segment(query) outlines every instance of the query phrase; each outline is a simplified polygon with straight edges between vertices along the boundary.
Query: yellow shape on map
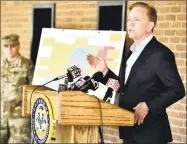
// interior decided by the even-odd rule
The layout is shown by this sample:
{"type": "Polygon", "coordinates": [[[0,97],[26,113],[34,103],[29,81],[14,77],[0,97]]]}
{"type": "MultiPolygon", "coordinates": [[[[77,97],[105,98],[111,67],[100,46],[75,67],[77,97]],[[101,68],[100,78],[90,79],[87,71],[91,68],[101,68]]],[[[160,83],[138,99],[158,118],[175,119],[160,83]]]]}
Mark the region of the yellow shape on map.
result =
{"type": "Polygon", "coordinates": [[[108,64],[109,68],[113,70],[116,69],[119,63],[120,62],[108,61],[107,62],[107,66],[108,64]]]}
{"type": "Polygon", "coordinates": [[[77,38],[75,42],[76,46],[84,46],[82,47],[87,46],[88,46],[88,39],[86,38],[77,38]]]}
{"type": "Polygon", "coordinates": [[[48,66],[48,70],[42,69],[39,71],[38,71],[36,75],[40,77],[44,77],[50,75],[54,75],[52,76],[60,75],[58,74],[67,70],[64,70],[62,66],[64,66],[68,64],[70,60],[70,57],[74,48],[75,45],[73,44],[69,44],[57,43],[54,38],[44,38],[43,41],[43,46],[52,46],[52,49],[51,54],[49,58],[40,58],[39,61],[39,65],[42,66],[48,66]]]}
{"type": "Polygon", "coordinates": [[[119,57],[120,53],[120,51],[118,50],[109,49],[107,52],[107,59],[116,59],[114,58],[119,57]]]}
{"type": "Polygon", "coordinates": [[[122,40],[122,34],[117,33],[113,33],[112,35],[111,33],[110,40],[112,42],[121,42],[122,40]]]}

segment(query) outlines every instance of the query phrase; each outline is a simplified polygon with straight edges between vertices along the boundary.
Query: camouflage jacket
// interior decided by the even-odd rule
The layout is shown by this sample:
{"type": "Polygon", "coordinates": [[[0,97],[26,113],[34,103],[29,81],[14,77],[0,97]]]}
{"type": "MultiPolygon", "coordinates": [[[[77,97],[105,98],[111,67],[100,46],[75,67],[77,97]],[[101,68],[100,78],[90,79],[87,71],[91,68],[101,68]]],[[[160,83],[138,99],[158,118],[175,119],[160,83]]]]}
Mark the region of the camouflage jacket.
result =
{"type": "Polygon", "coordinates": [[[16,107],[17,107],[21,108],[22,100],[23,85],[31,84],[32,82],[33,75],[34,69],[32,62],[32,61],[20,55],[17,60],[13,62],[9,62],[7,59],[3,59],[1,63],[1,104],[3,104],[3,112],[7,111],[5,109],[9,109],[8,111],[12,111],[10,109],[14,109],[15,111],[16,107]]]}

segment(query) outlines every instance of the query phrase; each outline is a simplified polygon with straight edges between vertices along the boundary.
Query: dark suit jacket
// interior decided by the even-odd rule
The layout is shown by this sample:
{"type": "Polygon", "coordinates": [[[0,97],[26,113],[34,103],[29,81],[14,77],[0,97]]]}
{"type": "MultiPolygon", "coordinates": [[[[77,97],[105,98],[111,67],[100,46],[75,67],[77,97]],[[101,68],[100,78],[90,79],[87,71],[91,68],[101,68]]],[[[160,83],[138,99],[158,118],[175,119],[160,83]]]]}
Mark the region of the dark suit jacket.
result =
{"type": "Polygon", "coordinates": [[[124,86],[125,70],[125,64],[123,67],[118,78],[110,69],[105,76],[103,82],[105,84],[109,78],[120,79],[120,100],[119,106],[130,111],[134,111],[133,109],[138,103],[142,102],[146,102],[149,109],[149,112],[145,119],[143,124],[138,126],[136,123],[133,127],[120,127],[120,138],[126,140],[133,140],[144,143],[156,144],[160,144],[162,142],[167,142],[172,141],[172,136],[167,114],[166,112],[166,108],[171,105],[185,96],[185,92],[183,84],[178,72],[176,64],[174,55],[171,50],[159,42],[158,42],[154,36],[146,46],[132,67],[127,81],[124,86]]]}

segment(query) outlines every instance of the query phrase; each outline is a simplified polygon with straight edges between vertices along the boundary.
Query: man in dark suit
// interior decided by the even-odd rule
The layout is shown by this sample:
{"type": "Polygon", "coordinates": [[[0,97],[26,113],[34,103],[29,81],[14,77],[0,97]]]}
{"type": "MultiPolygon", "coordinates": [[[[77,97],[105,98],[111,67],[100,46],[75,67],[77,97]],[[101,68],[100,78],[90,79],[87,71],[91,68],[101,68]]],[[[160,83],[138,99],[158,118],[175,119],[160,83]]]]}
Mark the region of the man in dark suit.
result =
{"type": "Polygon", "coordinates": [[[104,59],[99,54],[98,56],[88,55],[87,59],[90,65],[97,70],[103,72],[104,76],[103,82],[105,85],[109,78],[118,79],[120,82],[120,101],[119,106],[130,111],[135,111],[135,125],[132,127],[125,126],[119,128],[120,138],[124,140],[125,143],[130,144],[165,144],[172,141],[172,136],[167,114],[165,109],[185,96],[185,92],[183,84],[178,72],[176,64],[174,55],[172,51],[164,45],[159,42],[152,34],[157,20],[157,16],[155,8],[145,3],[141,2],[138,2],[131,5],[127,23],[128,29],[128,36],[134,40],[134,44],[130,48],[130,53],[132,53],[123,66],[120,72],[119,77],[114,74],[108,67],[104,59]]]}

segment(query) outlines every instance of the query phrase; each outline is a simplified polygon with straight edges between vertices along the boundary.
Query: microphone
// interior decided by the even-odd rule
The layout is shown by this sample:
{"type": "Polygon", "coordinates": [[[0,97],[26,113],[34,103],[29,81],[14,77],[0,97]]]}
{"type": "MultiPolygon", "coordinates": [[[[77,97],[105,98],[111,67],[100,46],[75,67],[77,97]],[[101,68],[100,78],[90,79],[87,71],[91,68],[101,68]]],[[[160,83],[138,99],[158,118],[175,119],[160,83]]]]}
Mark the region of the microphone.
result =
{"type": "Polygon", "coordinates": [[[117,92],[120,87],[119,81],[115,79],[109,78],[109,79],[106,84],[106,86],[110,87],[111,88],[116,92],[117,92]]]}
{"type": "Polygon", "coordinates": [[[103,99],[105,101],[110,102],[110,100],[112,97],[113,93],[113,89],[110,87],[108,87],[108,88],[103,99]]]}
{"type": "Polygon", "coordinates": [[[99,84],[98,82],[102,80],[103,78],[103,73],[101,72],[97,72],[95,73],[94,73],[92,77],[84,83],[85,84],[81,86],[80,90],[86,93],[87,93],[89,89],[94,90],[94,92],[97,88],[98,90],[99,84]]]}
{"type": "Polygon", "coordinates": [[[59,84],[58,91],[59,94],[60,92],[68,89],[68,78],[65,78],[64,80],[64,84],[59,84]]]}
{"type": "Polygon", "coordinates": [[[89,76],[85,76],[83,79],[82,77],[78,79],[75,83],[71,84],[69,88],[67,89],[70,90],[80,90],[80,87],[83,86],[84,83],[89,79],[91,78],[89,76]]]}
{"type": "Polygon", "coordinates": [[[117,92],[120,86],[119,83],[119,81],[115,79],[109,78],[109,79],[106,84],[107,87],[108,85],[108,88],[103,99],[104,100],[108,102],[110,102],[111,99],[113,95],[113,91],[116,92],[117,92]]]}
{"type": "Polygon", "coordinates": [[[52,80],[54,81],[59,80],[63,78],[67,77],[69,82],[73,82],[73,78],[74,79],[78,77],[81,76],[81,71],[79,67],[78,69],[78,67],[74,65],[72,66],[71,67],[67,69],[67,73],[63,75],[57,77],[52,80]]]}

